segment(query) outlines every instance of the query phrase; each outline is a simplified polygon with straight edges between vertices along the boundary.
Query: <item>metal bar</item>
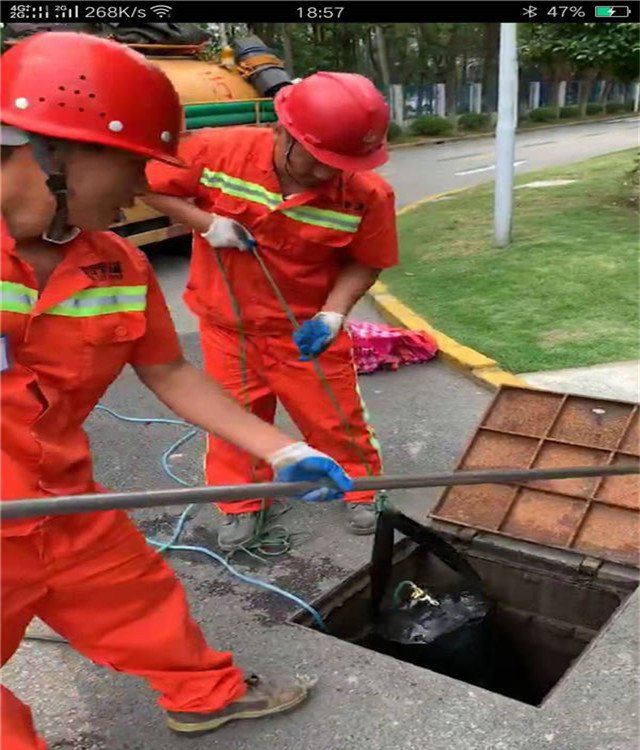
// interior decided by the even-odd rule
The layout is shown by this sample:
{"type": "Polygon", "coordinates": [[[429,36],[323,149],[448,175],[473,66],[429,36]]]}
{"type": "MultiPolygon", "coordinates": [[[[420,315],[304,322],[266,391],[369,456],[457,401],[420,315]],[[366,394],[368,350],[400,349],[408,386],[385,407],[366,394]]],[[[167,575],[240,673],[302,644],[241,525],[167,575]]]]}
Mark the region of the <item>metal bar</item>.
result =
{"type": "MultiPolygon", "coordinates": [[[[263,499],[291,497],[322,485],[315,483],[272,483],[223,486],[215,486],[132,492],[92,494],[6,501],[0,504],[0,520],[59,515],[103,510],[159,507],[175,505],[202,504],[216,502],[237,502],[253,499],[263,499]]],[[[388,490],[442,486],[486,484],[508,484],[535,480],[634,474],[640,474],[639,465],[523,470],[486,470],[412,476],[394,475],[354,479],[353,492],[388,490]]]]}

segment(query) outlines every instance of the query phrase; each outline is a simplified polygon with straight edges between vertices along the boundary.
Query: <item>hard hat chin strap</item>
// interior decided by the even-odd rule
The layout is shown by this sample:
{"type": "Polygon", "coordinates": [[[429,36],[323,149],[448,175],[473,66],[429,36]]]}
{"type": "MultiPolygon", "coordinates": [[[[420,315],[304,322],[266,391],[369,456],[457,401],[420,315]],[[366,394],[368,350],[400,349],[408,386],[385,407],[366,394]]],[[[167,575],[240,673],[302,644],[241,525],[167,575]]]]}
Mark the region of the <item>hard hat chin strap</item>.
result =
{"type": "Polygon", "coordinates": [[[53,196],[56,202],[55,212],[48,229],[43,233],[42,238],[47,241],[57,244],[65,244],[76,238],[81,230],[76,227],[70,226],[68,221],[67,186],[64,168],[57,164],[53,156],[53,141],[44,137],[29,133],[29,141],[35,158],[38,164],[47,177],[46,186],[53,196]]]}
{"type": "Polygon", "coordinates": [[[295,182],[298,181],[296,177],[292,172],[290,161],[293,149],[298,142],[287,132],[287,136],[289,140],[285,151],[284,158],[284,170],[288,177],[295,182]]]}

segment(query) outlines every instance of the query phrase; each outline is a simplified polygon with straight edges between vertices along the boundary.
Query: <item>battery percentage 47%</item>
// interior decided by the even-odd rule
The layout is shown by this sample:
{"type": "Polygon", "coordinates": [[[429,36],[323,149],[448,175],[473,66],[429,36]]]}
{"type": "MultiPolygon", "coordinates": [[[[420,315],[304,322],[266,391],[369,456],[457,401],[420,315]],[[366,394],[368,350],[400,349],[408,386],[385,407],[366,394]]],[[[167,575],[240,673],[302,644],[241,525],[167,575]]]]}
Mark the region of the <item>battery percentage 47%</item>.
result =
{"type": "Polygon", "coordinates": [[[547,15],[552,17],[567,18],[585,18],[586,13],[582,6],[562,6],[553,6],[547,11],[547,15]]]}

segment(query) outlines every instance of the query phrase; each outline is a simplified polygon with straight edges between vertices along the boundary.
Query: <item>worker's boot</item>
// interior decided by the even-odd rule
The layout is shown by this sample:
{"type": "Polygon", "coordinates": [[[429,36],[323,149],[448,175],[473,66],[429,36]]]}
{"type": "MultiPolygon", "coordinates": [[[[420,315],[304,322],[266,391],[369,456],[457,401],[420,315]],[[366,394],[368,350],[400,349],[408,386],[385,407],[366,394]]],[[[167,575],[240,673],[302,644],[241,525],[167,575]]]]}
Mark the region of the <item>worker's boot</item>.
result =
{"type": "Polygon", "coordinates": [[[247,692],[243,697],[216,711],[202,713],[186,712],[167,712],[168,727],[175,732],[193,736],[213,731],[229,722],[240,719],[255,719],[291,710],[307,698],[311,686],[293,678],[277,678],[265,679],[252,675],[246,678],[247,692]]]}
{"type": "Polygon", "coordinates": [[[357,535],[369,535],[375,533],[377,515],[375,503],[371,502],[362,502],[358,503],[347,503],[347,527],[350,533],[357,535]]]}
{"type": "Polygon", "coordinates": [[[256,534],[259,516],[259,511],[225,515],[223,520],[218,530],[218,545],[224,551],[232,551],[240,547],[249,543],[254,538],[256,534]]]}

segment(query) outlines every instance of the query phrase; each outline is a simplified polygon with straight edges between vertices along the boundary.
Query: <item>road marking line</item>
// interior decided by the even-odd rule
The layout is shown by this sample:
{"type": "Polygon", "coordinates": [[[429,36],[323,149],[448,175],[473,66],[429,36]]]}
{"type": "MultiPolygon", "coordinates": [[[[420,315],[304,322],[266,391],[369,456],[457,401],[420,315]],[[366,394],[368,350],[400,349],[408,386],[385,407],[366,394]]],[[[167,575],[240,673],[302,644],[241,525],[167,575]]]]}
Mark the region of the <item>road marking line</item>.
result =
{"type": "MultiPolygon", "coordinates": [[[[463,176],[489,171],[495,170],[496,166],[494,165],[467,170],[455,173],[455,176],[463,176]]],[[[526,160],[520,160],[513,163],[514,168],[526,163],[526,160]]]]}
{"type": "Polygon", "coordinates": [[[550,140],[549,141],[545,141],[532,143],[528,144],[524,144],[519,147],[523,148],[527,148],[531,147],[558,143],[558,141],[550,140]]]}
{"type": "Polygon", "coordinates": [[[437,159],[438,162],[443,162],[462,159],[467,158],[471,158],[481,156],[485,156],[486,154],[475,152],[476,153],[471,153],[437,159]]]}

